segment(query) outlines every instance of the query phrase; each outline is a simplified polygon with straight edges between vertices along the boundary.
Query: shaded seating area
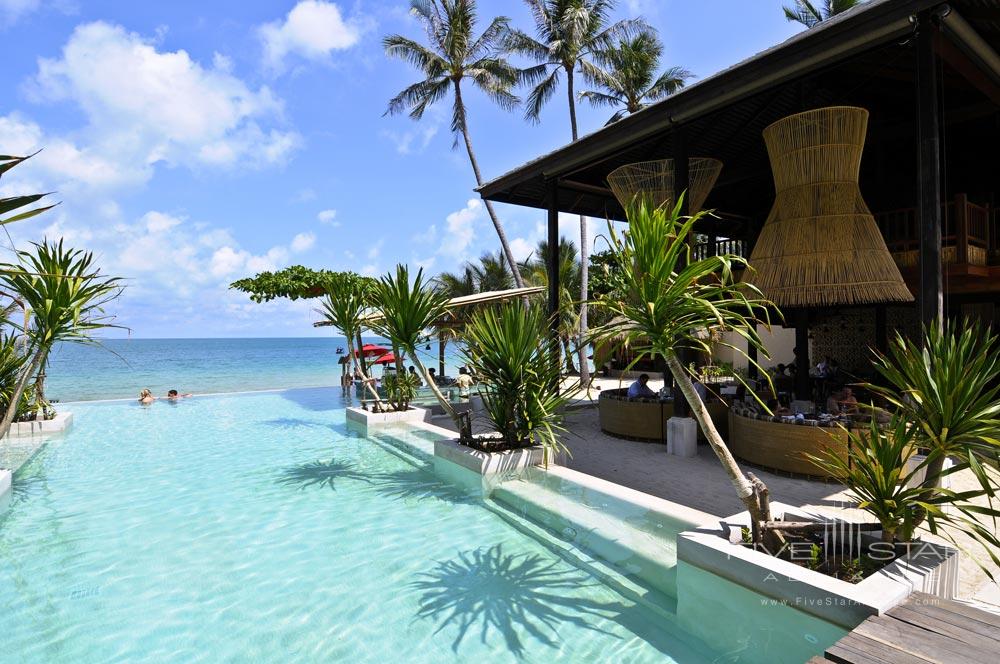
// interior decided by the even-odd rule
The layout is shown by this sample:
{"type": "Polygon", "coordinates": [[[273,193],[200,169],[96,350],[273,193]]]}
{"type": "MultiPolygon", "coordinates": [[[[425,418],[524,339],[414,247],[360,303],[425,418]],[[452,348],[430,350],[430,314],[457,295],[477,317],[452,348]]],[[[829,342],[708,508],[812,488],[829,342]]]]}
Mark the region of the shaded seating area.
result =
{"type": "MultiPolygon", "coordinates": [[[[602,390],[598,402],[599,419],[601,430],[609,435],[625,439],[648,442],[666,443],[666,421],[674,415],[673,399],[635,398],[628,398],[626,388],[602,390]]],[[[715,398],[706,404],[713,421],[724,438],[728,435],[729,421],[728,416],[729,408],[727,404],[715,398]]],[[[703,435],[699,429],[699,439],[703,439],[703,435]]]]}

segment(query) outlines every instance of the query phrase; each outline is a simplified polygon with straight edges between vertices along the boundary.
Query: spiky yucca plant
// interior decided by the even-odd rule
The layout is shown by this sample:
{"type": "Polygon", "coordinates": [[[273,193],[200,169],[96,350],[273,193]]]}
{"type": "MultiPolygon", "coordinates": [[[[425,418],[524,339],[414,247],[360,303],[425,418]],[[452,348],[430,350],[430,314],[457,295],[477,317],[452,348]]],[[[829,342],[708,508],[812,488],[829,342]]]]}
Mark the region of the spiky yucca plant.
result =
{"type": "Polygon", "coordinates": [[[551,454],[566,450],[558,435],[563,429],[563,410],[571,390],[560,390],[561,360],[558,340],[550,336],[547,319],[539,307],[526,307],[519,303],[506,303],[476,311],[465,328],[463,357],[477,379],[487,416],[496,432],[511,446],[538,444],[542,446],[546,465],[551,454]]]}

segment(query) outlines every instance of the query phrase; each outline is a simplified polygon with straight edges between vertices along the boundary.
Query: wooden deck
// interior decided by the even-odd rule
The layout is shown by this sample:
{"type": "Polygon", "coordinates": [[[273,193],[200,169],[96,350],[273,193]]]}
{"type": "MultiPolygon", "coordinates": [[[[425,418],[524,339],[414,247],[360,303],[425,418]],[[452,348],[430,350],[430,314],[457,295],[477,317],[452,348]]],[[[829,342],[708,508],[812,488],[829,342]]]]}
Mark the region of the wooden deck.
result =
{"type": "Polygon", "coordinates": [[[825,652],[826,658],[814,657],[808,664],[825,664],[832,661],[841,664],[926,664],[930,662],[945,664],[962,663],[997,664],[1000,660],[1000,616],[953,601],[941,599],[920,593],[914,593],[907,601],[882,615],[869,618],[825,652]]]}

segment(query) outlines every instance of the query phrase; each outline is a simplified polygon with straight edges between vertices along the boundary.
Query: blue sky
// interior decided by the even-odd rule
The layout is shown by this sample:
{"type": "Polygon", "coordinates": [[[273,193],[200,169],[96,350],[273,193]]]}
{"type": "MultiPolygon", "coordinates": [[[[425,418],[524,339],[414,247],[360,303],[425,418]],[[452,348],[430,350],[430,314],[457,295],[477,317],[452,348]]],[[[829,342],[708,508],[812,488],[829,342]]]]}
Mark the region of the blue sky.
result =
{"type": "MultiPolygon", "coordinates": [[[[234,278],[294,264],[381,274],[399,261],[422,265],[432,272],[457,269],[464,260],[498,249],[493,228],[473,190],[474,182],[464,151],[452,149],[447,106],[432,110],[421,122],[383,116],[388,99],[417,77],[406,63],[385,58],[379,42],[388,33],[422,36],[404,1],[238,0],[147,2],[84,0],[0,0],[0,90],[0,153],[44,152],[0,181],[0,195],[57,189],[60,208],[9,230],[15,246],[44,236],[96,252],[106,272],[128,278],[128,286],[114,313],[135,337],[300,336],[325,333],[311,329],[312,302],[256,304],[226,287],[234,278]]],[[[665,65],[683,65],[702,78],[789,37],[800,29],[784,20],[780,0],[637,0],[619,3],[620,17],[644,15],[665,42],[665,65]]],[[[554,97],[538,126],[525,123],[520,112],[504,113],[474,93],[469,100],[471,131],[485,177],[490,178],[569,141],[565,95],[554,97]]],[[[543,212],[500,205],[498,211],[517,252],[523,254],[542,237],[543,212]]],[[[502,13],[527,30],[530,16],[522,2],[479,1],[481,20],[502,13]]],[[[609,113],[579,106],[582,132],[599,129],[609,113]]]]}

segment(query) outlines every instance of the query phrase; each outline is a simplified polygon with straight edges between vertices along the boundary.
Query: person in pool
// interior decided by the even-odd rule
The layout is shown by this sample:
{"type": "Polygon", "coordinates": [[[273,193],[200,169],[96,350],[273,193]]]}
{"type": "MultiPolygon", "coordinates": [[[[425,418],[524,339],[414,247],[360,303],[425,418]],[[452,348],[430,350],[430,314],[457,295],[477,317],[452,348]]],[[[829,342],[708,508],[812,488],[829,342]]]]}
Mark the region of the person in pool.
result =
{"type": "Polygon", "coordinates": [[[167,399],[172,400],[177,400],[181,398],[185,398],[193,395],[190,393],[179,394],[176,389],[170,389],[167,394],[167,399]]]}
{"type": "Polygon", "coordinates": [[[146,388],[141,390],[138,401],[142,404],[149,404],[153,403],[156,399],[148,388],[146,388]]]}

